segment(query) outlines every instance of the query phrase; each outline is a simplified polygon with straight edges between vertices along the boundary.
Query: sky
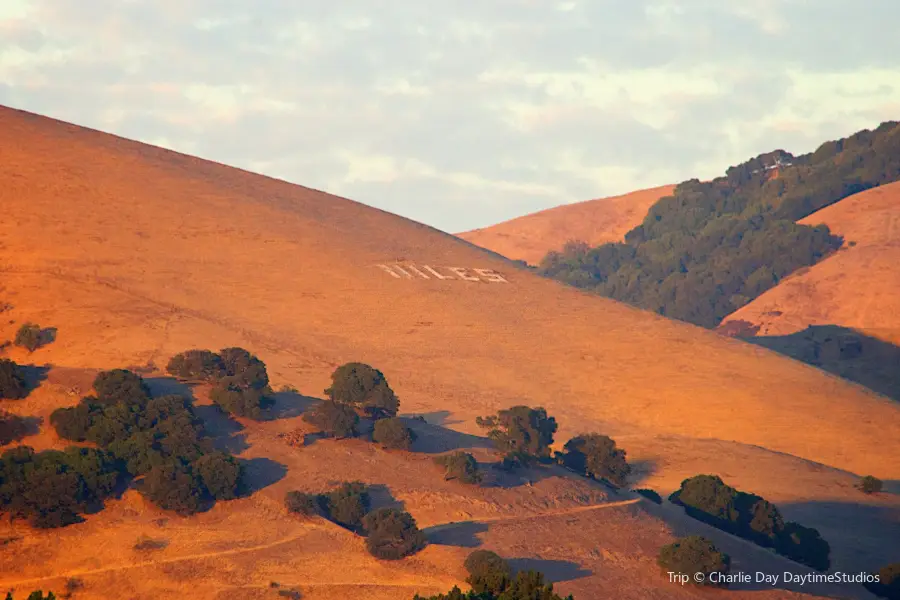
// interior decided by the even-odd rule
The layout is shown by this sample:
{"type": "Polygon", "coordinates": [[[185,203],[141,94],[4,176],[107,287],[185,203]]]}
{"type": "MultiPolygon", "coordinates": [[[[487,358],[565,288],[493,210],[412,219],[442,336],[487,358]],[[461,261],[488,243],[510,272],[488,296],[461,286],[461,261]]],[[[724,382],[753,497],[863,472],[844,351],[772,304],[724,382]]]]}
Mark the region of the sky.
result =
{"type": "Polygon", "coordinates": [[[778,147],[797,154],[886,120],[900,120],[900,2],[893,0],[337,0],[0,0],[0,103],[273,176],[366,203],[454,233],[481,227],[548,207],[724,173],[727,167],[778,147]]]}

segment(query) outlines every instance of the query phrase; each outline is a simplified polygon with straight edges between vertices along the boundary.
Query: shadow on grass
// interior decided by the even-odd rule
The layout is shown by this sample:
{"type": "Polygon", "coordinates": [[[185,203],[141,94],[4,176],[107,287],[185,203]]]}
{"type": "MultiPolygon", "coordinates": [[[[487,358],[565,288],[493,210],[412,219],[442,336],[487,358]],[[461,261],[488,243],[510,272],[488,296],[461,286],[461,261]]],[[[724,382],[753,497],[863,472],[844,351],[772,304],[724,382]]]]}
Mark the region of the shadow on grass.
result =
{"type": "Polygon", "coordinates": [[[423,529],[424,532],[430,544],[462,547],[465,548],[476,548],[482,545],[483,541],[477,535],[485,533],[489,530],[488,524],[472,521],[459,522],[439,525],[423,529]]]}
{"type": "Polygon", "coordinates": [[[544,574],[545,578],[548,583],[555,583],[583,578],[592,575],[592,571],[584,569],[578,564],[570,561],[551,560],[547,560],[532,558],[517,558],[507,560],[515,573],[523,571],[530,570],[538,571],[544,574]]]}

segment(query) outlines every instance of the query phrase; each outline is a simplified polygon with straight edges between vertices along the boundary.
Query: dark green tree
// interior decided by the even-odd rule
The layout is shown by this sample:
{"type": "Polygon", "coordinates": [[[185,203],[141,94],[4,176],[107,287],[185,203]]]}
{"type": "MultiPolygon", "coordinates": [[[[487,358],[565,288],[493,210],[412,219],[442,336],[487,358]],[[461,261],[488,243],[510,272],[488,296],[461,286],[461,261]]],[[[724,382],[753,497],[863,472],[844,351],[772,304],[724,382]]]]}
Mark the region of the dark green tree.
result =
{"type": "Polygon", "coordinates": [[[496,415],[476,419],[477,425],[488,430],[488,435],[500,449],[512,452],[522,452],[530,456],[541,458],[550,457],[550,446],[553,442],[553,436],[558,427],[554,418],[548,416],[546,411],[543,407],[534,408],[521,405],[499,411],[496,415]]]}
{"type": "Polygon", "coordinates": [[[475,550],[466,559],[464,565],[469,574],[466,580],[472,587],[473,591],[477,593],[489,593],[493,595],[499,594],[507,589],[511,584],[513,577],[512,569],[507,561],[494,552],[487,550],[475,550]]]}
{"type": "Polygon", "coordinates": [[[226,371],[225,364],[221,356],[209,350],[201,349],[192,349],[173,356],[167,366],[167,372],[176,377],[187,380],[214,381],[224,376],[226,371]]]}
{"type": "Polygon", "coordinates": [[[14,345],[25,348],[30,352],[33,352],[41,346],[43,342],[42,328],[39,325],[31,323],[25,323],[17,331],[14,341],[14,345]]]}
{"type": "Polygon", "coordinates": [[[464,483],[471,484],[478,484],[483,480],[483,476],[479,469],[477,461],[472,454],[461,451],[457,451],[450,454],[439,456],[434,459],[435,463],[445,468],[445,480],[456,479],[464,483]]]}
{"type": "Polygon", "coordinates": [[[624,486],[627,482],[627,478],[631,471],[631,466],[627,463],[625,450],[616,447],[616,442],[607,436],[598,434],[584,434],[571,439],[565,444],[563,452],[558,452],[557,457],[561,464],[574,471],[591,478],[604,479],[617,486],[624,486]]]}
{"type": "Polygon", "coordinates": [[[192,468],[198,475],[201,483],[215,500],[230,500],[238,497],[242,488],[243,467],[234,457],[222,452],[212,452],[201,456],[192,463],[192,468]]]}
{"type": "Polygon", "coordinates": [[[150,390],[140,376],[127,369],[115,369],[99,373],[92,384],[96,394],[96,398],[100,403],[111,404],[122,402],[128,404],[143,405],[150,399],[150,390]]]}
{"type": "Polygon", "coordinates": [[[395,417],[380,419],[375,422],[372,437],[373,441],[382,445],[386,448],[402,450],[410,450],[416,438],[416,434],[409,428],[405,424],[402,419],[395,417]]]}
{"type": "Polygon", "coordinates": [[[370,498],[368,487],[360,482],[351,482],[343,484],[338,488],[321,496],[320,503],[329,519],[350,530],[357,531],[362,528],[364,516],[369,512],[370,504],[370,498]]]}
{"type": "Polygon", "coordinates": [[[332,385],[325,390],[325,394],[334,402],[347,404],[364,412],[371,417],[377,419],[396,416],[399,408],[399,401],[382,372],[364,363],[352,362],[339,366],[332,375],[332,385]]]}
{"type": "MultiPolygon", "coordinates": [[[[696,573],[702,573],[706,576],[702,583],[704,585],[725,587],[722,583],[710,581],[712,573],[724,575],[730,571],[730,558],[727,554],[720,552],[712,542],[700,536],[690,536],[684,538],[680,538],[671,544],[661,547],[658,558],[658,563],[665,571],[692,575],[696,573]]],[[[697,583],[692,576],[690,582],[697,583]]]]}
{"type": "Polygon", "coordinates": [[[364,517],[363,524],[367,534],[366,544],[369,552],[375,557],[386,560],[397,560],[413,554],[424,548],[427,542],[425,535],[418,529],[415,519],[408,513],[392,508],[381,508],[369,513],[364,517]]]}
{"type": "Polygon", "coordinates": [[[303,414],[303,420],[318,428],[329,436],[339,438],[354,437],[358,435],[359,415],[348,405],[327,400],[322,402],[312,411],[303,414]]]}

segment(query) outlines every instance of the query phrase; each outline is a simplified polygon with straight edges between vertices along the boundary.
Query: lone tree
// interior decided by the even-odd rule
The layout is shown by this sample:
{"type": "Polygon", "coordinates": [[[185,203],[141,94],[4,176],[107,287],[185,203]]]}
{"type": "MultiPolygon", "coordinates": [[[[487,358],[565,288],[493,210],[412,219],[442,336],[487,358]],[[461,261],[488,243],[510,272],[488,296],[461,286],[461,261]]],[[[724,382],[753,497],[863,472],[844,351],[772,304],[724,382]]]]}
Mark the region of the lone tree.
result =
{"type": "Polygon", "coordinates": [[[26,384],[25,375],[21,367],[11,360],[7,359],[0,359],[0,399],[20,399],[25,397],[28,393],[26,384]]]}
{"type": "Polygon", "coordinates": [[[424,533],[418,529],[415,519],[409,513],[390,508],[382,508],[371,512],[365,516],[363,523],[367,534],[366,546],[370,554],[378,558],[388,560],[397,560],[415,553],[425,547],[427,541],[424,533]]]}
{"type": "Polygon", "coordinates": [[[870,475],[868,475],[861,478],[858,487],[862,492],[868,494],[879,493],[883,487],[883,482],[879,479],[870,475]]]}
{"type": "Polygon", "coordinates": [[[26,348],[29,352],[33,352],[43,344],[44,340],[43,331],[39,325],[31,323],[25,323],[18,329],[13,343],[17,346],[26,348]]]}
{"type": "MultiPolygon", "coordinates": [[[[730,558],[727,554],[720,552],[712,542],[700,536],[691,536],[689,537],[681,538],[670,544],[662,547],[659,553],[658,563],[665,571],[692,575],[696,573],[705,574],[702,585],[720,586],[724,587],[726,584],[712,582],[710,576],[714,573],[725,575],[730,571],[730,558]]],[[[695,577],[690,577],[691,581],[696,583],[695,577]]]]}
{"type": "Polygon", "coordinates": [[[396,417],[385,418],[375,421],[372,437],[373,441],[380,444],[389,449],[410,450],[416,438],[416,434],[409,428],[404,423],[400,418],[396,417]]]}
{"type": "Polygon", "coordinates": [[[461,451],[458,451],[447,455],[439,456],[434,459],[435,463],[445,468],[445,480],[457,479],[464,483],[473,484],[477,484],[481,482],[483,478],[482,474],[479,470],[477,461],[472,454],[461,451]]]}
{"type": "Polygon", "coordinates": [[[507,561],[494,552],[487,550],[475,550],[466,559],[464,565],[469,574],[466,580],[472,587],[473,592],[481,594],[486,593],[496,595],[502,593],[512,582],[512,569],[507,561]]]}
{"type": "Polygon", "coordinates": [[[399,409],[399,401],[385,378],[382,372],[364,363],[352,362],[338,367],[332,375],[332,385],[323,392],[333,401],[346,404],[363,411],[372,418],[377,419],[396,416],[399,409]]]}
{"type": "Polygon", "coordinates": [[[521,452],[529,456],[540,458],[547,458],[550,454],[550,446],[553,442],[553,436],[558,427],[554,418],[548,416],[546,410],[541,407],[533,408],[522,405],[499,411],[496,415],[475,418],[478,426],[489,430],[488,435],[499,448],[511,452],[521,452]]]}
{"type": "Polygon", "coordinates": [[[627,478],[631,471],[631,466],[627,463],[625,450],[616,447],[616,442],[607,436],[598,434],[585,434],[571,439],[565,444],[563,452],[557,452],[557,458],[561,464],[574,471],[591,478],[598,479],[604,479],[617,486],[624,486],[627,482],[627,478]]]}
{"type": "Polygon", "coordinates": [[[312,411],[304,413],[303,417],[305,421],[318,428],[330,437],[343,438],[358,436],[358,429],[359,417],[351,406],[327,400],[322,402],[312,411]]]}

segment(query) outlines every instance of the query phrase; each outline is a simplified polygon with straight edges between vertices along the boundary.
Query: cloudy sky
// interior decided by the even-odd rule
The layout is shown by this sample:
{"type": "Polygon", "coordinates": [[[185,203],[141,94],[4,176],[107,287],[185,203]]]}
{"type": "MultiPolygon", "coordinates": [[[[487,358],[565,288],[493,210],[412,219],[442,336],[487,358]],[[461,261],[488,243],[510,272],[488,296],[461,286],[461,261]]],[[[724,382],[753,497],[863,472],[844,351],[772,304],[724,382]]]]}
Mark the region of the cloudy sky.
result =
{"type": "Polygon", "coordinates": [[[697,177],[710,177],[751,156],[780,147],[796,153],[812,150],[820,143],[900,116],[900,2],[894,0],[261,0],[0,0],[0,104],[13,106],[271,175],[361,201],[454,232],[483,226],[546,207],[697,177]]]}

